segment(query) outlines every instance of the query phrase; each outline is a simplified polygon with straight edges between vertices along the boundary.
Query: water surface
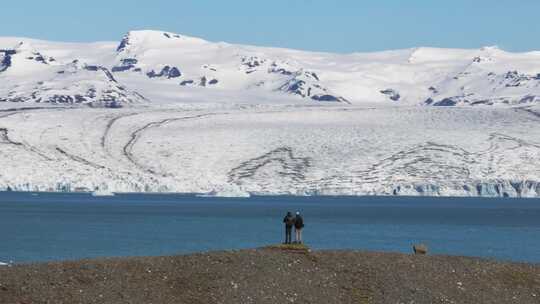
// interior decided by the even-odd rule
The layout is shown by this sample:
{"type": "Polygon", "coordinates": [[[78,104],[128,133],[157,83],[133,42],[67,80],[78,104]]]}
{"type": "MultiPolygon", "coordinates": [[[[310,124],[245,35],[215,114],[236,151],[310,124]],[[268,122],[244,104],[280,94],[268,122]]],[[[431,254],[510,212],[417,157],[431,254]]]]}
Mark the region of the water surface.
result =
{"type": "Polygon", "coordinates": [[[306,223],[304,238],[314,249],[348,249],[411,252],[411,244],[422,242],[428,245],[432,253],[486,257],[540,263],[540,200],[459,198],[361,197],[253,197],[248,199],[226,198],[202,198],[178,195],[152,195],[130,194],[96,198],[86,194],[0,193],[0,261],[29,262],[116,256],[139,256],[179,254],[211,250],[251,248],[281,242],[283,235],[282,219],[286,211],[302,211],[306,223]]]}

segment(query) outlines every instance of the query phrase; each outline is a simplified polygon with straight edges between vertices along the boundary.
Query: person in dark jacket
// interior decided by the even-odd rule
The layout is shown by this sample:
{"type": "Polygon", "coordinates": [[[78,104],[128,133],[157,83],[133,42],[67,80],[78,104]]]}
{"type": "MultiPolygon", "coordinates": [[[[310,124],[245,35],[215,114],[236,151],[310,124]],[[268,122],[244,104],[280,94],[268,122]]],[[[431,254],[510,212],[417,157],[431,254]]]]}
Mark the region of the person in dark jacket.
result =
{"type": "Polygon", "coordinates": [[[285,223],[285,244],[291,244],[292,242],[292,228],[294,225],[294,221],[295,219],[290,211],[289,211],[285,217],[284,216],[283,223],[285,223]]]}
{"type": "Polygon", "coordinates": [[[302,231],[304,227],[304,222],[303,218],[300,214],[300,212],[296,212],[296,216],[294,220],[295,232],[295,243],[303,244],[302,235],[302,231]]]}

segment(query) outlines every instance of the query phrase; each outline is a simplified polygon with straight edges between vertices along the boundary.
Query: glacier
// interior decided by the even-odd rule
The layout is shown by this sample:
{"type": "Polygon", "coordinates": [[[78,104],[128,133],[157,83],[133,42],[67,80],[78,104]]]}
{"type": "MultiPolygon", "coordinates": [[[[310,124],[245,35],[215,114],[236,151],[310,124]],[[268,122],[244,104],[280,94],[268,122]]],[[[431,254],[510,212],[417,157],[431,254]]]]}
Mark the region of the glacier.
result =
{"type": "Polygon", "coordinates": [[[152,31],[131,31],[120,42],[62,43],[15,37],[0,37],[0,190],[35,191],[175,192],[230,196],[269,195],[398,195],[510,197],[540,197],[540,52],[512,53],[491,46],[475,50],[422,48],[371,53],[331,54],[213,42],[168,32],[152,31]]]}

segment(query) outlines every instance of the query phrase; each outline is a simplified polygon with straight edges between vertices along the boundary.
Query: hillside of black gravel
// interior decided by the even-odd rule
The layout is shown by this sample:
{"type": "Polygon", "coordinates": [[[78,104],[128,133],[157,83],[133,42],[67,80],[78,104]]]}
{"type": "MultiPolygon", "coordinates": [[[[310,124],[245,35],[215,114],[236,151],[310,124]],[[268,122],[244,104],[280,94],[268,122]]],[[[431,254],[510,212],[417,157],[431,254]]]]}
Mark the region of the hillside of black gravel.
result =
{"type": "Polygon", "coordinates": [[[0,304],[77,303],[160,303],[334,303],[540,303],[540,265],[499,262],[474,258],[443,256],[420,256],[403,254],[347,251],[323,251],[293,250],[277,247],[237,251],[229,251],[165,257],[116,258],[0,267],[0,304]]]}

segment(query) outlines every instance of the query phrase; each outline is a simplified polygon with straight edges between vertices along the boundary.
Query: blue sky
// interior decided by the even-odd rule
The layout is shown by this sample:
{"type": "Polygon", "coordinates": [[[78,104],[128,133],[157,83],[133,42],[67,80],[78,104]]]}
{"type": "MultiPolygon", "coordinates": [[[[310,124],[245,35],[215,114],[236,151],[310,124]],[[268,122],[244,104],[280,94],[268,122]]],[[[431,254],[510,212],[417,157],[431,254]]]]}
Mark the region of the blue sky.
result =
{"type": "Polygon", "coordinates": [[[347,0],[250,0],[146,0],[52,0],[48,1],[20,0],[16,1],[4,1],[1,6],[0,36],[18,36],[65,41],[77,41],[120,40],[124,33],[132,29],[160,29],[217,41],[335,52],[371,51],[425,46],[471,48],[493,45],[512,51],[540,50],[540,0],[381,0],[377,1],[347,0]]]}

